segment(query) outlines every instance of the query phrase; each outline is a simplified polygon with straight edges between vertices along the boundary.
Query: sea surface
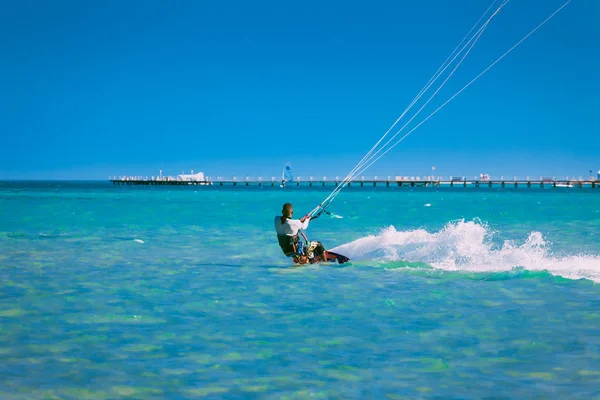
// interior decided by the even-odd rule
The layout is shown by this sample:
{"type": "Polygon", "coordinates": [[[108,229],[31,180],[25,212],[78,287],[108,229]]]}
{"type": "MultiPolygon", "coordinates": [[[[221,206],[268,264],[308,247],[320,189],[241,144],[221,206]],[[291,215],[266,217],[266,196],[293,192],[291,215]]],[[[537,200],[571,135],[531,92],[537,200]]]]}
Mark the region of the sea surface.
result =
{"type": "Polygon", "coordinates": [[[334,214],[311,221],[307,236],[353,259],[349,264],[295,267],[278,248],[272,222],[285,202],[293,202],[297,217],[313,209],[333,188],[159,187],[113,186],[106,182],[0,182],[0,399],[148,399],[239,398],[284,399],[519,398],[592,399],[600,396],[600,189],[558,188],[491,189],[487,188],[349,188],[341,192],[329,209],[334,214]]]}

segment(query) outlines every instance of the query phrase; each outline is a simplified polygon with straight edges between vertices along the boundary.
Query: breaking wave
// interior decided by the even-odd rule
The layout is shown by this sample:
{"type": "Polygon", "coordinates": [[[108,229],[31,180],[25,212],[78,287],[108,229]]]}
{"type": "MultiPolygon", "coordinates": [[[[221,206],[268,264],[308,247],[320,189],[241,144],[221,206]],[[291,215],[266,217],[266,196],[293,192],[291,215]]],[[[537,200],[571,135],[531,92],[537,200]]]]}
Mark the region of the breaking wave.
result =
{"type": "Polygon", "coordinates": [[[514,240],[506,240],[502,245],[492,242],[494,234],[488,226],[477,221],[457,221],[449,223],[438,232],[432,233],[422,229],[407,231],[398,231],[392,226],[383,229],[379,234],[367,236],[337,247],[331,250],[345,255],[356,261],[366,260],[384,263],[402,261],[424,263],[439,270],[491,273],[511,271],[516,268],[522,268],[529,271],[546,271],[554,275],[572,279],[589,279],[600,283],[600,256],[589,255],[554,256],[540,232],[531,232],[525,241],[519,244],[514,240]]]}

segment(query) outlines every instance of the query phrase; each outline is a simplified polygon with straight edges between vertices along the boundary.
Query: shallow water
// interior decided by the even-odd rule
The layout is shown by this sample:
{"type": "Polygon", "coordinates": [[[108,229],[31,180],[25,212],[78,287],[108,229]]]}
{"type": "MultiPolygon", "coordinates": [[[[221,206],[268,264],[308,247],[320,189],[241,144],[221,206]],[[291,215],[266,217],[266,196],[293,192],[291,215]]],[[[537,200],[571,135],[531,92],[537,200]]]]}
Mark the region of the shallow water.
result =
{"type": "Polygon", "coordinates": [[[310,223],[309,236],[354,259],[349,265],[293,268],[277,246],[271,221],[286,200],[293,202],[297,214],[311,210],[328,192],[322,189],[114,187],[104,183],[66,182],[2,182],[0,192],[0,398],[239,398],[292,398],[513,397],[591,398],[600,396],[600,288],[600,190],[572,189],[385,189],[349,188],[336,199],[330,210],[342,218],[322,217],[310,223]]]}

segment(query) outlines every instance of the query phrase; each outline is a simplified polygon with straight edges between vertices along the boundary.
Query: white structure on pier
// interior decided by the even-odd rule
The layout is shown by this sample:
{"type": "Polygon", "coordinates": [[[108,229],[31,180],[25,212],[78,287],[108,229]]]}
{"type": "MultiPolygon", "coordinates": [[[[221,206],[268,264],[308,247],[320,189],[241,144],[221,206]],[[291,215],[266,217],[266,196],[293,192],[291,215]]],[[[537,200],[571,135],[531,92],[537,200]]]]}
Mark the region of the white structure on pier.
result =
{"type": "Polygon", "coordinates": [[[193,169],[190,174],[182,174],[177,176],[177,180],[184,181],[194,182],[205,181],[205,177],[203,172],[199,172],[195,174],[194,175],[193,169]]]}

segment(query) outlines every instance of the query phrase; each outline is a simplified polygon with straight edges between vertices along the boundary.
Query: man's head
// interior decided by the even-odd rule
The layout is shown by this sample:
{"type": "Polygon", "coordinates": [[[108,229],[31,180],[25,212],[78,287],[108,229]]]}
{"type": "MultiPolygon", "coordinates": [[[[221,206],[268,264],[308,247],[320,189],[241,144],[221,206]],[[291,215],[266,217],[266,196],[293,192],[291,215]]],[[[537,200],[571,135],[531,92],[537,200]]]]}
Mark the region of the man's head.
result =
{"type": "Polygon", "coordinates": [[[293,214],[293,207],[291,203],[286,203],[283,205],[282,212],[282,216],[289,218],[291,218],[293,214]]]}

